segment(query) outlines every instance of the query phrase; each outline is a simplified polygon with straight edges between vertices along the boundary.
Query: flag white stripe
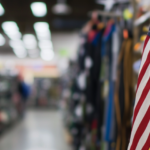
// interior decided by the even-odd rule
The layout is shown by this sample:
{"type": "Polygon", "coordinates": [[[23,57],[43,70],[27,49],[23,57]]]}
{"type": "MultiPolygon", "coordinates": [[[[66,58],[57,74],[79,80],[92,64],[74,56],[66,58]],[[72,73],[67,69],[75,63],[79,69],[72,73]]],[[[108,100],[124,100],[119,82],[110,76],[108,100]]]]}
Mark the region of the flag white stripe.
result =
{"type": "Polygon", "coordinates": [[[130,150],[131,144],[132,146],[133,139],[141,122],[145,115],[149,107],[150,103],[150,91],[149,91],[140,109],[135,120],[132,130],[131,134],[130,141],[129,145],[128,150],[130,150]]]}
{"type": "Polygon", "coordinates": [[[135,109],[138,102],[140,98],[144,88],[145,88],[146,85],[148,81],[150,76],[149,71],[150,73],[150,64],[147,68],[147,69],[140,83],[136,94],[136,98],[134,108],[135,109]]]}
{"type": "Polygon", "coordinates": [[[146,142],[150,133],[150,122],[149,122],[143,134],[140,139],[136,148],[136,150],[142,150],[142,149],[146,142]]]}
{"type": "Polygon", "coordinates": [[[150,40],[149,40],[145,48],[142,58],[142,60],[139,73],[139,75],[141,71],[146,60],[150,49],[150,40]]]}

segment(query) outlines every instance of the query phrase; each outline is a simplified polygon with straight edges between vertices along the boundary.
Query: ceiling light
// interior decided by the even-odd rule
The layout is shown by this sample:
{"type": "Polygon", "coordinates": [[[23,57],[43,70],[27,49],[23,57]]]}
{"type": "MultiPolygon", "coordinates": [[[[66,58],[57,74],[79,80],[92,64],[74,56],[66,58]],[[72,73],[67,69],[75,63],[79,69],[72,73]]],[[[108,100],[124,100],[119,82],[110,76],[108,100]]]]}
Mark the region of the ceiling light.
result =
{"type": "Polygon", "coordinates": [[[54,52],[53,51],[48,49],[44,49],[43,51],[42,49],[40,54],[42,59],[46,61],[49,61],[53,59],[54,57],[54,52]]]}
{"type": "Polygon", "coordinates": [[[43,41],[39,41],[39,45],[40,49],[53,49],[53,46],[52,41],[46,40],[41,40],[43,41]]]}
{"type": "Polygon", "coordinates": [[[25,58],[27,56],[27,52],[25,48],[13,48],[13,50],[15,54],[18,58],[25,58]]]}
{"type": "Polygon", "coordinates": [[[62,15],[71,13],[71,9],[67,4],[63,3],[59,3],[55,5],[52,9],[53,13],[58,14],[62,14],[62,15]]]}
{"type": "Polygon", "coordinates": [[[45,3],[41,2],[35,2],[31,4],[31,9],[34,16],[38,17],[42,17],[46,15],[47,13],[47,8],[45,3]]]}
{"type": "Polygon", "coordinates": [[[0,46],[3,46],[5,43],[5,39],[1,33],[0,35],[0,46]]]}
{"type": "Polygon", "coordinates": [[[13,40],[20,39],[22,36],[20,32],[19,33],[19,29],[16,23],[12,21],[8,21],[3,23],[2,24],[2,28],[7,36],[11,39],[13,40]]]}
{"type": "Polygon", "coordinates": [[[25,48],[24,49],[24,45],[22,41],[20,40],[16,41],[15,39],[15,41],[11,40],[9,42],[10,48],[11,46],[16,56],[20,58],[25,58],[27,56],[27,52],[25,48]]]}
{"type": "Polygon", "coordinates": [[[53,8],[52,9],[53,13],[61,15],[65,15],[70,13],[71,11],[71,7],[66,4],[66,0],[57,0],[57,4],[53,6],[53,8]]]}
{"type": "Polygon", "coordinates": [[[49,24],[46,22],[36,22],[34,25],[34,30],[39,33],[44,33],[48,31],[49,31],[49,24]]]}
{"type": "Polygon", "coordinates": [[[21,39],[22,35],[20,32],[13,33],[9,32],[11,33],[6,33],[9,38],[13,40],[17,40],[21,39]]]}
{"type": "Polygon", "coordinates": [[[29,49],[35,49],[37,46],[37,42],[35,36],[31,34],[25,34],[23,37],[23,41],[26,48],[29,49]]]}
{"type": "Polygon", "coordinates": [[[24,45],[22,41],[21,40],[17,40],[13,41],[15,40],[10,40],[9,43],[10,47],[12,47],[14,49],[20,49],[18,48],[23,49],[24,49],[24,45]]]}
{"type": "Polygon", "coordinates": [[[3,23],[2,24],[2,28],[4,31],[4,32],[8,33],[9,32],[13,33],[17,31],[19,31],[19,29],[16,23],[12,21],[8,21],[3,23]]]}
{"type": "Polygon", "coordinates": [[[39,41],[44,40],[50,40],[51,39],[51,35],[48,31],[47,33],[43,33],[43,34],[40,33],[36,33],[37,37],[39,41]]]}
{"type": "Polygon", "coordinates": [[[113,0],[107,1],[109,0],[96,0],[96,3],[100,4],[105,6],[105,10],[108,11],[112,8],[115,2],[113,0]]]}
{"type": "Polygon", "coordinates": [[[5,11],[1,3],[0,4],[0,16],[4,15],[5,11]]]}
{"type": "Polygon", "coordinates": [[[46,22],[38,22],[34,24],[34,29],[36,33],[38,39],[40,40],[44,40],[45,39],[50,40],[51,38],[51,33],[49,28],[49,24],[46,22]]]}

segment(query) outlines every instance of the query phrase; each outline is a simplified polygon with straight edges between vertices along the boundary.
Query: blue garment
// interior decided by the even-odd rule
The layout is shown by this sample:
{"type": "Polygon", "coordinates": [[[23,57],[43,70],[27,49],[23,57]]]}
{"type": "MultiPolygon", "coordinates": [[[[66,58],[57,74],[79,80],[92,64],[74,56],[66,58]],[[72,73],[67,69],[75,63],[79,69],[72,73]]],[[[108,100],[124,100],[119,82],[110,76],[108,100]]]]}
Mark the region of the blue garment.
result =
{"type": "Polygon", "coordinates": [[[110,47],[110,45],[108,45],[108,41],[110,41],[112,37],[113,32],[117,29],[116,28],[115,25],[112,25],[111,30],[108,35],[105,35],[102,40],[101,56],[102,56],[102,57],[106,55],[107,54],[107,50],[111,50],[106,47],[110,47]]]}
{"type": "Polygon", "coordinates": [[[95,47],[98,43],[101,35],[101,32],[99,32],[95,37],[93,41],[92,42],[92,43],[95,47]]]}
{"type": "Polygon", "coordinates": [[[114,106],[114,86],[115,88],[114,84],[115,85],[113,81],[110,81],[109,84],[109,90],[108,101],[107,106],[108,104],[107,108],[106,121],[106,129],[105,136],[105,140],[109,142],[113,142],[114,134],[113,135],[114,127],[114,111],[115,113],[114,106]]]}
{"type": "Polygon", "coordinates": [[[26,100],[30,94],[30,86],[25,83],[26,82],[21,82],[20,84],[21,88],[20,86],[21,90],[21,93],[24,99],[26,100]]]}
{"type": "Polygon", "coordinates": [[[112,79],[112,63],[113,59],[112,55],[112,38],[113,34],[115,31],[115,25],[112,25],[111,30],[108,35],[105,35],[102,40],[103,40],[102,44],[102,48],[101,53],[102,57],[106,57],[108,61],[106,65],[108,66],[108,72],[106,76],[107,76],[107,80],[109,81],[109,88],[108,95],[106,99],[106,103],[105,120],[104,124],[105,130],[104,134],[103,136],[105,141],[109,142],[113,142],[114,140],[114,123],[115,117],[114,100],[114,90],[115,84],[113,80],[112,79]]]}

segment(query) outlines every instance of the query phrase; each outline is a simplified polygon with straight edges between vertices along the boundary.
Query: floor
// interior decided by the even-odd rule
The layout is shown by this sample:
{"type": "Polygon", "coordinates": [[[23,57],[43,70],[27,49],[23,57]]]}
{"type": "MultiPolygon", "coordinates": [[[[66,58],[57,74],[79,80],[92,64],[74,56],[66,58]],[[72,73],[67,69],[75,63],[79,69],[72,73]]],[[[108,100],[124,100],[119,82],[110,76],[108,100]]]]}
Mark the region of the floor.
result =
{"type": "Polygon", "coordinates": [[[37,110],[31,110],[26,113],[26,114],[25,118],[17,125],[11,130],[1,137],[0,142],[0,150],[70,150],[70,149],[65,140],[65,133],[62,120],[61,114],[59,111],[37,110]]]}

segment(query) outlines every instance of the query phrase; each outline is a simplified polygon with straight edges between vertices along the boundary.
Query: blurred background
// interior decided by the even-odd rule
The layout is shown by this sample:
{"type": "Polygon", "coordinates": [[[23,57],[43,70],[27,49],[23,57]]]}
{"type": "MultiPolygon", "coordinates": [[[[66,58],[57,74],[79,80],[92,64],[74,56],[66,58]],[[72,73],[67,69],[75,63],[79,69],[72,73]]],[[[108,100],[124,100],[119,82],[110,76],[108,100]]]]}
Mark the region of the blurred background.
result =
{"type": "Polygon", "coordinates": [[[126,150],[128,145],[131,131],[132,117],[138,73],[140,67],[143,45],[145,39],[148,32],[150,21],[150,0],[47,0],[0,0],[0,150],[126,150]]]}

